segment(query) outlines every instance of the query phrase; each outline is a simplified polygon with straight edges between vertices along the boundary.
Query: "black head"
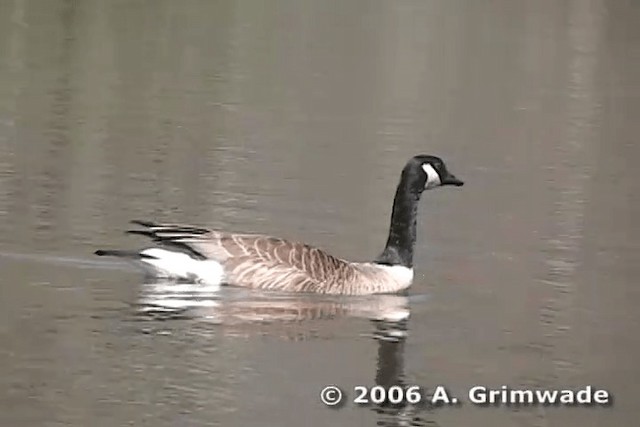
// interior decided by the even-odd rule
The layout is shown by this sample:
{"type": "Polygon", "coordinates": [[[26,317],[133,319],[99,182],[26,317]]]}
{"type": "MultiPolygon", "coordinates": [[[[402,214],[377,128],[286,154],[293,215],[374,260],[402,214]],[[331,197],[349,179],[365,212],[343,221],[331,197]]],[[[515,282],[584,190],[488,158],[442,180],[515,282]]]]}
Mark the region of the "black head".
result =
{"type": "Polygon", "coordinates": [[[457,178],[453,174],[449,172],[443,160],[439,157],[428,155],[417,155],[409,160],[403,171],[403,175],[409,178],[413,187],[420,192],[442,186],[452,185],[453,186],[461,186],[465,183],[457,178]]]}

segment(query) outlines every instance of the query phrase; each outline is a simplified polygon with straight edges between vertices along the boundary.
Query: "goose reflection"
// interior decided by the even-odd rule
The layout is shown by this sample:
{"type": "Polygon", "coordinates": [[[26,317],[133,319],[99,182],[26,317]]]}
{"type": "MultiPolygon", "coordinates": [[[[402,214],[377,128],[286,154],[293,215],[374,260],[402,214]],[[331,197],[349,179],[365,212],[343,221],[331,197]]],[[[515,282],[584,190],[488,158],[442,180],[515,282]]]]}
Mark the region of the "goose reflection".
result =
{"type": "MultiPolygon", "coordinates": [[[[392,386],[399,386],[404,389],[408,386],[405,379],[404,364],[404,352],[408,329],[408,319],[394,321],[373,321],[374,327],[374,332],[373,336],[378,342],[377,368],[375,378],[375,384],[382,386],[387,390],[392,386]]],[[[435,421],[424,418],[427,411],[427,405],[414,405],[407,403],[392,404],[384,402],[370,407],[378,416],[377,425],[385,427],[432,426],[438,425],[435,421]]]]}
{"type": "MultiPolygon", "coordinates": [[[[284,324],[307,321],[344,318],[360,318],[370,320],[373,328],[371,336],[378,344],[378,350],[374,384],[388,388],[395,385],[405,388],[404,353],[408,330],[410,311],[409,306],[410,298],[404,295],[338,296],[309,295],[262,292],[226,287],[208,287],[200,285],[167,283],[144,283],[137,304],[137,313],[142,316],[158,320],[181,319],[195,319],[228,326],[251,325],[262,323],[273,323],[284,324]]],[[[424,405],[398,404],[381,403],[370,407],[378,416],[377,425],[387,427],[412,426],[437,426],[436,422],[423,418],[428,408],[424,405]]],[[[270,327],[271,333],[277,333],[270,327]]]]}
{"type": "Polygon", "coordinates": [[[226,287],[209,287],[196,284],[158,283],[143,284],[136,306],[138,315],[158,319],[185,318],[201,319],[205,321],[230,325],[241,323],[295,322],[310,320],[332,319],[346,317],[353,317],[381,321],[401,321],[409,318],[408,298],[401,295],[339,296],[327,296],[312,294],[307,295],[264,292],[226,287]]]}

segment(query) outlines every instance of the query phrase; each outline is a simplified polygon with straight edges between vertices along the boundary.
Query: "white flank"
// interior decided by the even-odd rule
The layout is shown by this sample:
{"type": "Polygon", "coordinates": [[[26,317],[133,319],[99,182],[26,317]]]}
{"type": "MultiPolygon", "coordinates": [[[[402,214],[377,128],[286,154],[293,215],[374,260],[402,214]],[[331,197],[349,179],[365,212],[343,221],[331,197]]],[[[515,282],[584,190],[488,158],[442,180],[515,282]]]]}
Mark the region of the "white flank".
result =
{"type": "Polygon", "coordinates": [[[196,281],[202,283],[214,285],[220,284],[224,276],[224,272],[222,267],[218,262],[211,260],[197,260],[181,252],[175,252],[157,248],[152,248],[141,251],[141,254],[150,256],[154,258],[141,258],[140,261],[152,267],[153,271],[157,276],[170,278],[190,280],[196,281]]]}
{"type": "Polygon", "coordinates": [[[431,164],[423,164],[422,167],[427,175],[427,179],[425,185],[425,189],[430,189],[441,185],[441,181],[439,175],[436,171],[431,164]]]}
{"type": "Polygon", "coordinates": [[[393,266],[385,265],[377,265],[376,267],[384,270],[393,277],[395,281],[399,284],[404,287],[408,287],[412,284],[414,275],[414,269],[399,265],[391,265],[393,266]]]}
{"type": "Polygon", "coordinates": [[[410,318],[410,311],[407,309],[399,309],[391,311],[384,311],[380,312],[377,316],[371,316],[377,320],[381,320],[391,322],[398,322],[410,318]]]}

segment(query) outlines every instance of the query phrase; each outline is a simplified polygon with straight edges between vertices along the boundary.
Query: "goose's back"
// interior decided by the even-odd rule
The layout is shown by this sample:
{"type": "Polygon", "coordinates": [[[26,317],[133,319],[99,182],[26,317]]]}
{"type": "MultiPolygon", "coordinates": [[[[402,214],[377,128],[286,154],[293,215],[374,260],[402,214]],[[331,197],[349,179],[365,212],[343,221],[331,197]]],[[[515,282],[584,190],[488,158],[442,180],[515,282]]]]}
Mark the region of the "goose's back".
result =
{"type": "Polygon", "coordinates": [[[225,273],[225,281],[231,285],[257,289],[274,290],[289,292],[307,292],[327,294],[358,295],[393,292],[404,289],[410,285],[412,277],[408,277],[406,273],[398,275],[394,268],[370,263],[354,263],[333,256],[321,249],[302,243],[263,235],[237,234],[211,230],[208,234],[180,240],[182,244],[187,244],[207,258],[216,260],[223,265],[225,273]]]}

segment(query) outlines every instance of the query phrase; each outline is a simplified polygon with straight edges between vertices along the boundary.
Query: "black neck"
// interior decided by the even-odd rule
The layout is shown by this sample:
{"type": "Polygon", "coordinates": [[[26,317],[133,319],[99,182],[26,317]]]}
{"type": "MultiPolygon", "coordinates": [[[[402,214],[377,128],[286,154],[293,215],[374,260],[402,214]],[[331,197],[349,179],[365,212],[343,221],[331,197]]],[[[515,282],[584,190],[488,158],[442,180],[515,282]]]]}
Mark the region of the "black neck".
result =
{"type": "Polygon", "coordinates": [[[416,230],[417,210],[421,192],[411,186],[403,176],[398,186],[394,200],[388,239],[385,247],[382,253],[378,256],[374,262],[379,264],[394,265],[399,265],[411,268],[413,265],[413,256],[414,246],[416,239],[416,230]]]}

